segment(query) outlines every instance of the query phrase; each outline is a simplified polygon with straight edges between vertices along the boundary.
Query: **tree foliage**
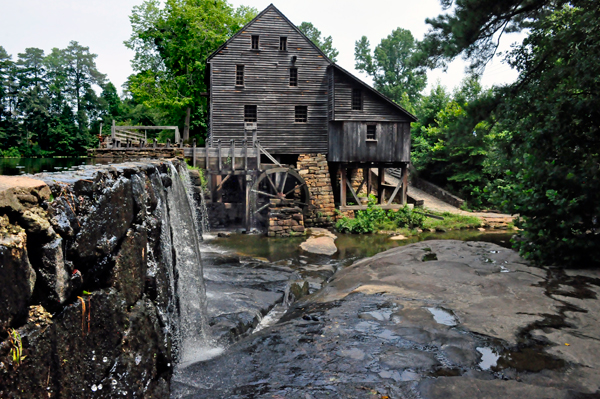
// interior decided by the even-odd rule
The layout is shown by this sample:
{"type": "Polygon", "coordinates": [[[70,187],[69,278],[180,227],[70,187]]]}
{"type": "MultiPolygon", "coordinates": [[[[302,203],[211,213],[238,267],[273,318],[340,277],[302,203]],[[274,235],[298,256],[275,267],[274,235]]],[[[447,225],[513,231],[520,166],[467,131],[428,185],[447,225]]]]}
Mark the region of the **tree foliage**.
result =
{"type": "Polygon", "coordinates": [[[167,0],[165,6],[161,10],[159,0],[147,0],[139,6],[135,6],[130,17],[133,32],[131,38],[124,43],[136,53],[131,65],[137,73],[129,78],[128,86],[136,101],[141,102],[150,107],[157,107],[170,115],[174,124],[179,124],[184,121],[184,138],[188,135],[189,129],[198,134],[205,134],[207,105],[202,93],[207,91],[205,80],[206,59],[215,50],[256,15],[256,9],[242,6],[235,10],[226,0],[167,0]]]}
{"type": "Polygon", "coordinates": [[[66,49],[53,48],[50,54],[45,55],[43,50],[36,48],[27,48],[23,53],[19,53],[16,62],[12,61],[12,57],[0,46],[0,149],[4,155],[16,156],[85,155],[86,148],[95,143],[95,137],[90,132],[91,125],[102,115],[102,104],[96,95],[94,87],[104,86],[105,76],[98,71],[95,64],[96,55],[91,53],[88,48],[72,41],[66,49]]]}
{"type": "Polygon", "coordinates": [[[499,177],[489,184],[489,189],[508,212],[520,215],[519,226],[523,228],[522,239],[514,243],[525,257],[539,263],[581,266],[600,264],[600,126],[600,66],[598,59],[600,48],[600,3],[591,0],[555,1],[532,0],[499,2],[466,0],[457,0],[453,15],[441,16],[431,21],[433,29],[424,41],[423,48],[430,53],[429,65],[439,65],[461,54],[472,61],[474,67],[484,65],[495,51],[497,37],[503,32],[528,28],[528,36],[521,44],[515,45],[506,59],[520,73],[516,83],[495,89],[492,99],[481,104],[479,114],[488,114],[488,120],[495,124],[495,148],[493,156],[488,156],[490,166],[499,177]]]}
{"type": "Polygon", "coordinates": [[[332,41],[333,41],[332,36],[321,37],[322,33],[312,23],[308,22],[302,22],[297,28],[314,43],[328,58],[334,62],[337,62],[337,56],[339,55],[339,51],[333,46],[332,41]]]}
{"type": "Polygon", "coordinates": [[[409,103],[415,102],[420,96],[420,92],[426,87],[426,75],[424,70],[415,66],[412,61],[416,48],[416,42],[411,32],[401,28],[397,28],[377,45],[372,53],[367,37],[365,36],[355,43],[355,68],[366,73],[372,77],[375,88],[399,104],[403,103],[402,96],[406,94],[409,103]]]}

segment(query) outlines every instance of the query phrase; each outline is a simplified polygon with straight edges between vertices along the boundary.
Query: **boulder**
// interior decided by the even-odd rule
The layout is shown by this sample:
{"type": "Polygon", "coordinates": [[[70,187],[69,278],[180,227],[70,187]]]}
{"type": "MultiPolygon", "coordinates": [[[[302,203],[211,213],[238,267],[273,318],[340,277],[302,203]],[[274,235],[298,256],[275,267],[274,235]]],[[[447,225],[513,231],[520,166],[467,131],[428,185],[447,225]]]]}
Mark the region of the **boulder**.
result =
{"type": "Polygon", "coordinates": [[[32,295],[36,279],[36,275],[34,270],[31,266],[28,258],[26,245],[27,241],[25,232],[21,227],[12,225],[6,216],[0,216],[0,334],[4,334],[7,328],[12,325],[15,320],[26,318],[29,301],[32,295]]]}

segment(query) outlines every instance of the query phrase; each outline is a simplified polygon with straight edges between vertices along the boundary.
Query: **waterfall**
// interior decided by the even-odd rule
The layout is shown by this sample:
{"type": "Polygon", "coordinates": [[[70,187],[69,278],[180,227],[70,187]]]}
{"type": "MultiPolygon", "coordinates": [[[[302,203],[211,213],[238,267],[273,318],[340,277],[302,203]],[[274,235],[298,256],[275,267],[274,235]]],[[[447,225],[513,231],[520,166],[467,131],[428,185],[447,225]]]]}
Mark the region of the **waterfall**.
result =
{"type": "Polygon", "coordinates": [[[167,189],[167,202],[169,211],[168,222],[163,228],[170,227],[170,241],[172,248],[172,261],[175,265],[177,276],[175,292],[179,305],[179,367],[184,367],[189,364],[212,357],[220,353],[222,349],[215,347],[210,337],[207,320],[206,293],[201,260],[201,238],[199,234],[197,215],[194,204],[187,170],[178,171],[176,166],[169,162],[168,167],[171,184],[167,189]]]}

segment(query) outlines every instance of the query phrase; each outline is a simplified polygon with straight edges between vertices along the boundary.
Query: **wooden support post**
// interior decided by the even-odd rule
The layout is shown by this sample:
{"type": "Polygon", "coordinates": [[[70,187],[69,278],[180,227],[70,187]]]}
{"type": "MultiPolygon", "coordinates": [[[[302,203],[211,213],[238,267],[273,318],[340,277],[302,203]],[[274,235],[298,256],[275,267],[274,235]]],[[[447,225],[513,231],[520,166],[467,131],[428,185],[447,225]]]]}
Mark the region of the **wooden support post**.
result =
{"type": "Polygon", "coordinates": [[[247,232],[249,232],[252,227],[251,222],[251,200],[250,195],[252,187],[252,177],[250,174],[246,174],[245,177],[246,182],[245,197],[245,221],[247,232]]]}
{"type": "Polygon", "coordinates": [[[193,140],[192,155],[192,166],[195,167],[196,167],[196,139],[193,140]]]}
{"type": "Polygon", "coordinates": [[[247,147],[248,142],[247,139],[245,139],[243,140],[244,164],[244,171],[246,171],[247,173],[248,167],[248,145],[247,147]]]}
{"type": "Polygon", "coordinates": [[[385,190],[384,186],[385,182],[385,169],[380,167],[378,169],[378,203],[381,205],[385,204],[385,190]]]}
{"type": "Polygon", "coordinates": [[[218,173],[221,173],[222,167],[222,162],[221,143],[221,139],[217,140],[218,158],[218,173]]]}
{"type": "Polygon", "coordinates": [[[372,184],[373,186],[372,177],[371,168],[366,168],[367,178],[367,194],[370,195],[372,191],[372,184]]]}
{"type": "Polygon", "coordinates": [[[113,118],[112,122],[111,131],[111,137],[113,144],[113,148],[115,148],[116,141],[115,132],[115,121],[113,118]]]}
{"type": "Polygon", "coordinates": [[[217,174],[216,176],[215,174],[215,184],[216,186],[213,197],[213,202],[218,202],[222,202],[222,198],[221,191],[223,180],[221,175],[217,174]]]}
{"type": "Polygon", "coordinates": [[[254,147],[256,151],[257,161],[257,170],[261,170],[261,163],[260,158],[261,160],[261,154],[258,148],[260,146],[259,141],[260,140],[254,140],[254,147]]]}
{"type": "Polygon", "coordinates": [[[402,168],[402,185],[401,202],[402,206],[407,204],[407,199],[408,179],[408,166],[406,163],[402,168]]]}
{"type": "Polygon", "coordinates": [[[209,152],[209,146],[207,142],[205,140],[205,168],[208,173],[209,171],[209,159],[210,161],[209,152]]]}
{"type": "Polygon", "coordinates": [[[103,124],[104,123],[100,122],[99,133],[99,147],[97,148],[101,148],[102,146],[102,130],[103,124]]]}
{"type": "Polygon", "coordinates": [[[345,165],[342,165],[340,169],[341,173],[340,192],[340,204],[343,208],[347,205],[346,198],[347,175],[347,170],[345,165]]]}
{"type": "Polygon", "coordinates": [[[231,169],[234,173],[235,169],[235,142],[232,138],[230,142],[231,158],[231,169]]]}
{"type": "Polygon", "coordinates": [[[167,139],[166,142],[166,147],[167,149],[170,148],[170,139],[167,139]]]}
{"type": "Polygon", "coordinates": [[[153,141],[153,149],[156,149],[157,147],[157,141],[156,137],[153,141]]]}

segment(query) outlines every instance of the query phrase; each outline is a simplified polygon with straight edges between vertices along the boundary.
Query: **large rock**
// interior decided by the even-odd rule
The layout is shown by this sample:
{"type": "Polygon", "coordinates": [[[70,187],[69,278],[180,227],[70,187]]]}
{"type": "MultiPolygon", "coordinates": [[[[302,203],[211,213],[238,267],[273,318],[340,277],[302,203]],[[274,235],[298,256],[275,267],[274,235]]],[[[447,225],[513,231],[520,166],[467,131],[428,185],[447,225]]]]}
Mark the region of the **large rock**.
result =
{"type": "Polygon", "coordinates": [[[69,251],[82,261],[78,265],[84,272],[89,268],[88,264],[93,261],[112,252],[117,246],[121,239],[130,227],[134,217],[134,204],[131,180],[121,177],[111,187],[107,187],[87,216],[81,223],[81,229],[69,251]]]}
{"type": "Polygon", "coordinates": [[[49,188],[45,182],[25,176],[8,176],[0,175],[0,209],[9,209],[15,212],[21,212],[42,202],[50,198],[51,193],[49,188]]]}
{"type": "Polygon", "coordinates": [[[8,327],[16,320],[23,319],[27,316],[27,308],[34,289],[36,278],[35,272],[31,266],[27,254],[27,242],[26,235],[23,229],[18,226],[11,225],[7,216],[0,216],[0,335],[3,335],[8,327]]]}
{"type": "Polygon", "coordinates": [[[427,241],[390,250],[361,261],[337,273],[322,290],[295,304],[278,324],[239,341],[224,356],[189,366],[176,375],[172,397],[221,397],[360,398],[364,397],[417,398],[569,398],[599,397],[600,341],[596,338],[600,323],[600,271],[561,271],[557,269],[531,267],[513,251],[490,243],[450,241],[427,241]]]}
{"type": "Polygon", "coordinates": [[[307,232],[310,236],[306,241],[300,244],[300,248],[305,251],[316,254],[328,255],[332,255],[337,252],[337,248],[334,242],[337,237],[332,233],[325,229],[321,228],[312,228],[307,230],[307,232]]]}
{"type": "Polygon", "coordinates": [[[56,239],[42,246],[41,251],[41,264],[39,265],[38,274],[39,278],[38,282],[39,288],[43,294],[43,298],[39,298],[48,306],[53,308],[64,303],[71,296],[74,286],[71,278],[73,270],[65,261],[63,250],[63,240],[59,235],[56,239]]]}

